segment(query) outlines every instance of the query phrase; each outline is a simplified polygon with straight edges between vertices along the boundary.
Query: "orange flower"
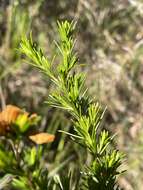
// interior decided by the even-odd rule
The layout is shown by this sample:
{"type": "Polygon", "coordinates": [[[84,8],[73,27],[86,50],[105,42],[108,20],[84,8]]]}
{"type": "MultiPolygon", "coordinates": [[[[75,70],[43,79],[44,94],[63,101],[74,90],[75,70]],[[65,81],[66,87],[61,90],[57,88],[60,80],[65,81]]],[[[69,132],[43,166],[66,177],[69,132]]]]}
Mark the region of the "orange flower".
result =
{"type": "Polygon", "coordinates": [[[54,135],[47,133],[41,132],[43,133],[39,133],[34,135],[29,136],[30,139],[37,144],[43,144],[51,142],[53,142],[55,138],[55,135],[54,135]]]}
{"type": "Polygon", "coordinates": [[[17,128],[14,129],[16,129],[20,132],[24,132],[29,129],[30,126],[33,125],[37,124],[37,123],[40,119],[40,118],[37,114],[33,114],[31,115],[27,112],[24,111],[18,107],[11,105],[7,105],[5,109],[1,112],[0,113],[0,135],[5,135],[9,130],[10,132],[11,126],[12,124],[16,124],[17,128]]]}
{"type": "Polygon", "coordinates": [[[22,110],[19,108],[15,106],[11,105],[7,105],[5,109],[0,113],[0,122],[2,120],[6,122],[8,124],[10,124],[16,120],[17,116],[21,113],[22,113],[22,110]]]}
{"type": "MultiPolygon", "coordinates": [[[[18,130],[21,133],[26,132],[29,128],[32,125],[36,125],[40,118],[37,114],[28,115],[30,114],[27,112],[25,112],[21,109],[15,106],[11,105],[7,105],[5,109],[1,112],[0,113],[0,135],[6,135],[11,129],[12,131],[11,124],[17,124],[15,125],[19,127],[14,129],[18,130]]],[[[46,133],[40,133],[33,135],[29,136],[30,139],[37,144],[42,144],[52,142],[54,141],[55,137],[54,135],[46,133]]]]}
{"type": "Polygon", "coordinates": [[[9,132],[10,128],[10,124],[11,124],[15,121],[18,116],[18,115],[22,113],[22,110],[19,108],[15,106],[11,105],[7,105],[5,109],[1,112],[0,113],[0,135],[5,135],[8,130],[9,132]]]}

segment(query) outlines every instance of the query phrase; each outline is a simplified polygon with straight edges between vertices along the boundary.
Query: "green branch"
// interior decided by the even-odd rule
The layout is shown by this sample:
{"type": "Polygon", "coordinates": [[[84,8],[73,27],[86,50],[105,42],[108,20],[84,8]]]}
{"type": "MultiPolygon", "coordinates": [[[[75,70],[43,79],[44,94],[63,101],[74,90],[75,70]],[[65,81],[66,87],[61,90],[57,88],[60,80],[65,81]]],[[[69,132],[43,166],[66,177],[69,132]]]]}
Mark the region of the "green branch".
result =
{"type": "Polygon", "coordinates": [[[74,139],[85,147],[93,155],[93,159],[92,164],[88,167],[87,172],[86,182],[85,189],[112,190],[116,187],[116,176],[120,173],[118,169],[121,164],[123,155],[116,150],[112,150],[110,145],[113,138],[108,135],[110,134],[106,131],[99,132],[98,130],[99,126],[104,114],[104,111],[99,104],[94,102],[88,95],[87,90],[85,86],[85,78],[84,74],[80,73],[75,73],[75,67],[78,63],[78,59],[77,54],[74,50],[75,41],[73,35],[76,26],[74,22],[70,23],[66,21],[64,22],[58,22],[58,32],[59,30],[60,41],[56,42],[56,46],[59,50],[60,56],[60,61],[59,65],[55,69],[53,72],[51,61],[49,61],[47,57],[44,56],[43,52],[33,41],[31,35],[29,40],[23,36],[21,43],[20,51],[28,57],[30,62],[29,63],[43,72],[54,82],[55,86],[55,91],[51,94],[50,94],[48,102],[51,106],[61,108],[69,112],[73,118],[73,122],[75,133],[71,135],[74,139]]]}

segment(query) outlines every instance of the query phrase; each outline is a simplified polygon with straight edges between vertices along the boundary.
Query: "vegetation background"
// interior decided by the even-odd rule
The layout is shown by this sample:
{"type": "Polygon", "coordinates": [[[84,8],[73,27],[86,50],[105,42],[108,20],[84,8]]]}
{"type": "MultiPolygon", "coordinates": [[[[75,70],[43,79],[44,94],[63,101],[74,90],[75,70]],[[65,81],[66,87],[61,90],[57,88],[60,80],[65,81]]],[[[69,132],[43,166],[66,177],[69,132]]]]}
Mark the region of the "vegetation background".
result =
{"type": "Polygon", "coordinates": [[[0,0],[0,104],[2,109],[5,104],[12,104],[25,108],[29,111],[38,113],[42,116],[41,129],[46,129],[50,132],[57,133],[57,139],[63,139],[55,142],[56,144],[49,145],[49,161],[53,167],[57,166],[64,167],[68,164],[73,168],[78,169],[77,157],[84,160],[83,156],[84,152],[79,153],[77,145],[71,144],[67,136],[55,132],[59,129],[70,130],[70,122],[67,115],[63,112],[49,108],[43,103],[46,99],[52,88],[51,82],[46,79],[39,73],[28,65],[24,64],[22,58],[17,50],[22,34],[28,34],[32,30],[34,38],[46,52],[47,55],[51,56],[56,53],[53,40],[57,38],[56,34],[57,28],[56,24],[57,20],[76,20],[78,29],[77,34],[77,43],[76,47],[80,58],[80,62],[85,65],[83,68],[87,74],[87,85],[91,94],[95,96],[102,104],[108,108],[103,124],[111,133],[117,133],[117,147],[126,154],[125,167],[128,171],[119,178],[119,182],[122,187],[127,190],[141,190],[143,183],[142,163],[143,161],[143,103],[143,55],[143,28],[142,24],[143,16],[143,0],[72,0],[70,1],[64,0],[0,0]]]}

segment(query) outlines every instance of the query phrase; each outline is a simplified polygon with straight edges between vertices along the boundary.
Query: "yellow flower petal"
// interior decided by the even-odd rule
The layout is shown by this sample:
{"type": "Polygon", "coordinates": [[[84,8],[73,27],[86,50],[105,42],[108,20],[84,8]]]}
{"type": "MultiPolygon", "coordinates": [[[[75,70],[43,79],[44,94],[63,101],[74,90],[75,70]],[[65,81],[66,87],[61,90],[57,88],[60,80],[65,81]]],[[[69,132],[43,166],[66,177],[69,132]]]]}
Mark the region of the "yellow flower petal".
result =
{"type": "Polygon", "coordinates": [[[55,138],[55,135],[50,134],[46,133],[37,133],[39,134],[29,136],[30,139],[37,144],[42,144],[46,143],[53,142],[55,138]]]}

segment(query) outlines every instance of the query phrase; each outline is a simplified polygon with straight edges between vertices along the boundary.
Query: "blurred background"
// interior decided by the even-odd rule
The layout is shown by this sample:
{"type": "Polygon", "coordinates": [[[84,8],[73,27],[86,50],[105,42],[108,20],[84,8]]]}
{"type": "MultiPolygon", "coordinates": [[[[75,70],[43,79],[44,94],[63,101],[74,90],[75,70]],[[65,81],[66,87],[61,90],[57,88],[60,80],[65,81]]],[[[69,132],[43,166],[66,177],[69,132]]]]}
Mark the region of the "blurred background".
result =
{"type": "Polygon", "coordinates": [[[56,133],[59,139],[51,150],[51,158],[55,159],[50,161],[57,165],[61,163],[62,167],[69,165],[77,170],[76,164],[78,165],[80,161],[86,159],[83,156],[83,150],[79,151],[78,147],[69,142],[68,137],[57,133],[57,129],[71,130],[71,124],[67,115],[59,110],[53,109],[44,104],[52,88],[52,84],[47,78],[37,71],[24,63],[23,59],[18,51],[19,44],[22,34],[28,34],[31,30],[35,40],[44,50],[48,57],[52,57],[56,52],[55,46],[53,40],[58,40],[56,24],[57,20],[77,20],[77,31],[76,35],[77,39],[76,47],[80,59],[80,63],[85,64],[83,68],[87,74],[87,84],[90,94],[95,97],[104,107],[107,106],[107,111],[102,126],[107,129],[112,133],[117,133],[115,146],[127,155],[124,165],[127,170],[119,179],[120,185],[126,190],[141,190],[143,183],[143,0],[137,0],[65,0],[0,0],[0,102],[1,110],[7,104],[13,104],[32,112],[36,112],[42,116],[41,126],[41,130],[45,129],[49,132],[56,133]]]}

